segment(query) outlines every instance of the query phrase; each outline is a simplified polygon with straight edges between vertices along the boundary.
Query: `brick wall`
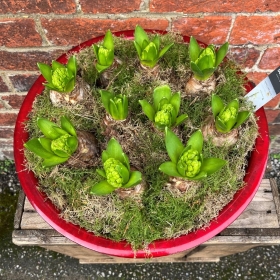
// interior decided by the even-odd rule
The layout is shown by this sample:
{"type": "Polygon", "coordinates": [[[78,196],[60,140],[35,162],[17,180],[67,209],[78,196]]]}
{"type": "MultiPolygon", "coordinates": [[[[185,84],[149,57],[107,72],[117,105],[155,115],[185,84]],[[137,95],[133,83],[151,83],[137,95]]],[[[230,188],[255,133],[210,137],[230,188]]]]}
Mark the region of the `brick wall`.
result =
{"type": "MultiPolygon", "coordinates": [[[[206,0],[97,0],[29,0],[1,0],[0,11],[0,159],[13,157],[12,146],[13,128],[21,103],[29,88],[38,76],[36,63],[40,61],[47,63],[72,47],[95,36],[103,34],[109,29],[113,31],[133,29],[137,23],[146,28],[178,31],[185,35],[191,35],[206,43],[213,43],[217,45],[229,41],[231,46],[230,54],[237,62],[241,64],[251,80],[257,83],[280,64],[280,0],[218,0],[214,1],[206,0]]],[[[280,133],[279,97],[268,104],[266,108],[271,134],[276,135],[280,133]]]]}

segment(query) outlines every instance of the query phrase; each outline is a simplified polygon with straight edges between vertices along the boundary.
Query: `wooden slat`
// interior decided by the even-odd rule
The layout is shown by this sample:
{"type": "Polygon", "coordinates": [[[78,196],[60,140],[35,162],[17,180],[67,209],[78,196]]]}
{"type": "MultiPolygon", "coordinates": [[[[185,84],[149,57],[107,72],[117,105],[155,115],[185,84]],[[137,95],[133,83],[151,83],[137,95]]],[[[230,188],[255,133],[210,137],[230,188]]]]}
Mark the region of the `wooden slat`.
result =
{"type": "Polygon", "coordinates": [[[22,216],[21,227],[21,229],[51,229],[51,226],[45,222],[43,218],[36,212],[24,212],[22,216]]]}
{"type": "Polygon", "coordinates": [[[20,227],[13,231],[13,243],[23,246],[28,245],[35,245],[79,259],[80,263],[122,263],[175,262],[217,262],[221,257],[245,251],[256,246],[279,245],[280,241],[279,213],[280,205],[279,196],[276,183],[265,179],[262,182],[254,198],[247,208],[233,224],[218,235],[209,240],[196,248],[165,257],[152,259],[131,259],[121,258],[105,255],[88,249],[78,245],[60,234],[51,228],[34,210],[27,198],[24,204],[24,210],[21,205],[22,214],[20,227]]]}
{"type": "Polygon", "coordinates": [[[245,210],[228,228],[278,228],[279,226],[278,218],[272,191],[271,186],[269,179],[263,179],[259,187],[257,192],[252,201],[245,210]]]}

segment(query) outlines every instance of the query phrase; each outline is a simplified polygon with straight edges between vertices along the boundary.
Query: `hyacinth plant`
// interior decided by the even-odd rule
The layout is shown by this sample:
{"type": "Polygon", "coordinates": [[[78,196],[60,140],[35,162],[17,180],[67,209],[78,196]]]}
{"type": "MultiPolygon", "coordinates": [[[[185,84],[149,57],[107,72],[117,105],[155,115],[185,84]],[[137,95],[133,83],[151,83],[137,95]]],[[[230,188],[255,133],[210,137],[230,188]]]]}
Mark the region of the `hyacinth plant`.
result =
{"type": "Polygon", "coordinates": [[[143,111],[149,119],[149,120],[153,122],[158,129],[162,130],[166,127],[172,127],[177,126],[187,119],[187,114],[183,114],[178,117],[180,106],[181,100],[180,93],[178,92],[172,95],[171,88],[167,85],[163,85],[155,88],[153,94],[153,106],[146,100],[140,100],[139,102],[141,105],[143,111]]]}
{"type": "Polygon", "coordinates": [[[168,51],[170,47],[172,47],[173,43],[169,44],[162,49],[160,51],[160,40],[158,35],[155,35],[154,39],[151,42],[146,32],[138,25],[137,25],[135,29],[134,36],[134,45],[137,51],[138,56],[141,64],[144,66],[151,68],[155,67],[160,58],[168,51]]]}
{"type": "Polygon", "coordinates": [[[45,137],[34,138],[30,140],[24,144],[25,148],[26,148],[40,157],[44,159],[42,163],[43,167],[48,167],[57,165],[66,162],[76,150],[78,147],[78,143],[77,134],[75,129],[70,121],[66,116],[62,116],[60,120],[61,124],[61,128],[54,123],[44,118],[38,118],[37,123],[38,127],[45,137]]]}
{"type": "Polygon", "coordinates": [[[203,158],[202,150],[203,148],[203,136],[200,130],[197,131],[192,134],[187,142],[186,146],[183,145],[181,141],[176,134],[171,131],[170,129],[166,128],[165,131],[165,141],[167,152],[171,160],[167,162],[162,163],[159,168],[162,172],[170,176],[183,178],[190,180],[200,180],[216,172],[226,164],[226,160],[215,158],[203,158]]]}
{"type": "Polygon", "coordinates": [[[67,93],[71,92],[74,88],[76,83],[77,65],[76,57],[75,56],[71,56],[68,61],[69,62],[65,65],[64,65],[56,61],[52,61],[52,66],[50,66],[44,63],[39,63],[37,64],[40,71],[44,78],[46,79],[47,83],[44,84],[48,89],[63,93],[67,93]]]}
{"type": "Polygon", "coordinates": [[[218,131],[222,133],[227,133],[234,129],[236,129],[248,119],[251,113],[250,111],[239,111],[239,102],[237,98],[232,101],[227,105],[224,104],[221,98],[217,95],[213,94],[212,97],[211,108],[212,106],[212,111],[215,121],[215,126],[218,131]]]}
{"type": "Polygon", "coordinates": [[[105,90],[100,90],[102,103],[106,110],[109,115],[115,120],[124,120],[127,118],[128,112],[128,100],[126,95],[122,94],[115,95],[115,94],[105,90]]]}
{"type": "Polygon", "coordinates": [[[106,195],[111,193],[115,190],[119,188],[130,188],[135,186],[142,181],[142,175],[140,171],[131,171],[129,160],[127,156],[123,151],[121,146],[115,138],[111,138],[107,145],[107,149],[102,152],[102,161],[104,169],[97,169],[96,172],[100,175],[106,179],[96,184],[91,188],[90,193],[97,195],[106,195]]]}
{"type": "Polygon", "coordinates": [[[212,75],[219,65],[223,60],[226,55],[229,46],[228,42],[224,43],[216,52],[215,47],[212,43],[204,49],[198,43],[194,37],[191,37],[190,40],[189,49],[190,67],[194,75],[197,80],[207,80],[212,75]]]}
{"type": "Polygon", "coordinates": [[[101,73],[107,69],[113,64],[114,58],[114,47],[113,36],[110,30],[108,30],[105,35],[103,42],[104,43],[100,45],[96,44],[93,45],[93,49],[97,60],[96,66],[97,72],[101,73]]]}

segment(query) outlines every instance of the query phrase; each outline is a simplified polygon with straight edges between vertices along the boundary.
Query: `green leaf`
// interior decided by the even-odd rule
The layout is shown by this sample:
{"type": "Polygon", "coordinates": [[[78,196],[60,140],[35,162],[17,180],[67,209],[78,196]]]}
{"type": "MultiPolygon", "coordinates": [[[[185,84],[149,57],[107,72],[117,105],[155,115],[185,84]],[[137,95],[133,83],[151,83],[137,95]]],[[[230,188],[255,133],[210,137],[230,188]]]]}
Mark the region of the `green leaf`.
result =
{"type": "Polygon", "coordinates": [[[45,159],[53,157],[54,155],[53,153],[43,148],[43,147],[38,139],[39,138],[33,138],[24,144],[25,149],[26,148],[37,155],[45,159]]]}
{"type": "Polygon", "coordinates": [[[106,195],[112,193],[115,189],[114,187],[110,185],[107,181],[104,180],[94,185],[90,190],[90,194],[98,195],[103,196],[101,195],[106,195]]]}
{"type": "Polygon", "coordinates": [[[183,114],[181,115],[177,118],[175,123],[174,126],[177,126],[184,122],[188,117],[188,115],[187,114],[183,114]]]}
{"type": "Polygon", "coordinates": [[[109,51],[107,57],[107,64],[109,67],[113,64],[114,60],[114,52],[113,51],[109,51]]]}
{"type": "Polygon", "coordinates": [[[113,36],[110,30],[108,30],[105,35],[104,39],[103,46],[109,50],[114,50],[114,47],[113,36]]]}
{"type": "Polygon", "coordinates": [[[206,172],[208,176],[212,174],[222,168],[227,162],[226,160],[215,158],[206,158],[205,160],[204,158],[201,168],[201,172],[206,172]]]}
{"type": "Polygon", "coordinates": [[[52,140],[44,137],[40,137],[42,138],[38,138],[38,140],[44,149],[52,154],[53,154],[53,152],[51,148],[51,146],[52,140]]]}
{"type": "Polygon", "coordinates": [[[128,188],[133,187],[140,183],[141,183],[142,180],[142,176],[141,172],[137,171],[131,171],[130,173],[130,177],[128,182],[123,186],[121,187],[124,188],[128,188]]]}
{"type": "Polygon", "coordinates": [[[95,64],[97,70],[99,74],[101,73],[110,67],[111,66],[103,65],[102,65],[98,63],[96,63],[96,66],[95,64]]]}
{"type": "Polygon", "coordinates": [[[238,127],[246,121],[249,117],[251,113],[252,112],[246,111],[241,111],[240,113],[239,111],[237,118],[236,123],[233,128],[237,128],[238,127]]]}
{"type": "Polygon", "coordinates": [[[75,129],[72,123],[68,117],[64,116],[63,115],[60,119],[61,124],[61,128],[71,135],[73,136],[77,136],[76,130],[75,129]]]}
{"type": "Polygon", "coordinates": [[[128,99],[126,95],[123,95],[123,105],[122,103],[123,110],[121,116],[122,119],[126,119],[128,115],[128,99]]]}
{"type": "Polygon", "coordinates": [[[155,112],[154,108],[145,100],[139,100],[140,105],[141,103],[142,109],[145,114],[149,119],[150,121],[154,122],[155,112]]]}
{"type": "Polygon", "coordinates": [[[173,95],[170,100],[170,103],[174,108],[176,112],[176,116],[177,116],[179,112],[181,99],[180,92],[178,92],[174,94],[173,95]]]}
{"type": "Polygon", "coordinates": [[[155,88],[153,94],[153,99],[154,107],[158,110],[161,99],[166,98],[168,100],[170,100],[171,96],[171,90],[169,86],[167,85],[162,85],[155,88]]]}
{"type": "Polygon", "coordinates": [[[55,131],[61,136],[64,135],[69,135],[66,131],[57,126],[54,126],[53,129],[55,131]]]}
{"type": "Polygon", "coordinates": [[[109,158],[113,158],[118,160],[122,162],[123,160],[123,151],[121,146],[118,141],[113,138],[112,137],[108,143],[107,148],[106,150],[109,156],[109,158]]]}
{"type": "Polygon", "coordinates": [[[152,42],[153,42],[156,48],[158,54],[160,45],[160,40],[158,35],[155,35],[155,36],[152,42]]]}
{"type": "Polygon", "coordinates": [[[216,60],[215,67],[219,67],[218,66],[223,60],[226,55],[227,51],[228,51],[229,43],[227,42],[225,43],[224,43],[216,53],[216,60]]]}
{"type": "Polygon", "coordinates": [[[99,50],[100,47],[96,44],[95,45],[94,43],[93,48],[96,58],[98,58],[98,54],[99,50]]]}
{"type": "Polygon", "coordinates": [[[157,61],[158,56],[157,55],[157,50],[155,45],[153,44],[155,43],[150,43],[142,52],[141,58],[141,62],[142,60],[147,61],[157,61]]]}
{"type": "Polygon", "coordinates": [[[142,44],[144,40],[149,41],[149,39],[147,34],[138,24],[135,29],[134,36],[134,41],[140,46],[142,46],[142,44]]]}
{"type": "Polygon", "coordinates": [[[133,42],[137,52],[139,58],[141,58],[142,50],[141,46],[134,41],[135,42],[133,42]]]}
{"type": "Polygon", "coordinates": [[[117,107],[113,99],[110,99],[109,105],[109,109],[110,115],[111,115],[113,119],[118,120],[119,120],[119,112],[117,107]]]}
{"type": "Polygon", "coordinates": [[[173,163],[177,163],[178,160],[184,148],[184,146],[181,141],[170,129],[166,128],[165,131],[166,136],[165,137],[165,143],[168,155],[173,163]]]}
{"type": "Polygon", "coordinates": [[[127,155],[123,153],[122,156],[123,158],[121,162],[125,165],[128,171],[130,172],[130,164],[129,159],[127,155]]]}
{"type": "Polygon", "coordinates": [[[168,175],[169,176],[178,177],[182,177],[178,171],[177,172],[177,168],[176,163],[169,161],[171,162],[165,162],[160,165],[159,170],[164,173],[168,175]]]}
{"type": "Polygon", "coordinates": [[[204,171],[200,171],[196,176],[192,177],[186,177],[190,180],[200,180],[207,177],[207,173],[204,171]]]}
{"type": "Polygon", "coordinates": [[[56,154],[54,155],[57,155],[59,157],[65,158],[69,158],[71,156],[66,152],[65,151],[58,149],[56,149],[52,151],[56,154]]]}
{"type": "Polygon", "coordinates": [[[211,55],[205,55],[201,58],[199,58],[197,65],[201,70],[207,69],[211,68],[211,70],[214,66],[214,62],[215,63],[213,60],[213,59],[211,55]]]}
{"type": "Polygon", "coordinates": [[[226,127],[226,132],[228,132],[232,129],[236,122],[237,117],[235,118],[233,118],[224,123],[226,127]]]}
{"type": "Polygon", "coordinates": [[[193,62],[191,60],[190,67],[191,69],[194,74],[199,77],[203,77],[203,73],[199,67],[193,62]]]}
{"type": "Polygon", "coordinates": [[[46,159],[44,159],[43,164],[42,162],[43,167],[49,167],[54,166],[65,162],[70,158],[63,157],[53,156],[53,157],[46,159]]]}
{"type": "Polygon", "coordinates": [[[96,169],[96,172],[101,176],[105,178],[107,178],[106,173],[104,169],[96,169]]]}
{"type": "Polygon", "coordinates": [[[216,129],[220,132],[225,133],[227,132],[227,128],[223,121],[217,116],[215,120],[215,125],[216,129]]]}
{"type": "Polygon", "coordinates": [[[226,111],[227,108],[231,108],[231,107],[235,108],[238,113],[239,109],[239,103],[237,99],[235,99],[229,103],[225,108],[226,111]]]}
{"type": "Polygon", "coordinates": [[[44,118],[38,118],[37,120],[37,124],[42,133],[46,136],[45,137],[49,138],[53,140],[56,139],[62,135],[58,131],[54,129],[59,127],[54,123],[44,118]]]}
{"type": "Polygon", "coordinates": [[[159,53],[158,58],[160,58],[175,44],[173,43],[172,43],[168,45],[163,48],[159,53]]]}
{"type": "Polygon", "coordinates": [[[67,143],[68,147],[69,147],[72,153],[74,153],[78,147],[78,141],[77,137],[73,136],[69,137],[68,136],[67,143]]]}
{"type": "Polygon", "coordinates": [[[75,85],[76,81],[74,76],[70,79],[69,79],[66,85],[64,92],[66,93],[70,93],[75,87],[75,85]]]}
{"type": "Polygon", "coordinates": [[[67,69],[73,74],[74,78],[76,78],[77,68],[77,61],[75,55],[74,55],[70,57],[67,64],[67,69]]]}
{"type": "Polygon", "coordinates": [[[211,101],[212,111],[215,118],[223,109],[224,107],[224,104],[222,100],[218,95],[212,94],[212,103],[211,101]]]}
{"type": "Polygon", "coordinates": [[[104,163],[105,161],[110,158],[110,156],[106,150],[104,150],[101,155],[102,161],[104,165],[104,163]]]}
{"type": "Polygon", "coordinates": [[[201,80],[206,80],[210,78],[213,74],[215,72],[215,68],[210,68],[202,70],[203,76],[202,75],[201,80]]]}
{"type": "Polygon", "coordinates": [[[52,64],[52,69],[53,71],[59,68],[65,68],[66,66],[65,65],[58,62],[59,61],[54,61],[53,59],[52,64]]]}
{"type": "Polygon", "coordinates": [[[191,146],[192,148],[192,149],[196,150],[200,153],[201,153],[203,146],[203,136],[201,130],[198,130],[192,134],[189,139],[186,146],[191,146]]]}
{"type": "Polygon", "coordinates": [[[43,77],[50,83],[52,83],[52,70],[51,66],[48,65],[44,63],[37,63],[37,65],[43,77]]]}
{"type": "Polygon", "coordinates": [[[101,98],[102,103],[108,113],[110,113],[109,107],[110,99],[113,99],[114,95],[114,94],[108,91],[104,90],[100,90],[101,98]]]}
{"type": "Polygon", "coordinates": [[[129,176],[130,176],[129,172],[125,166],[121,166],[120,165],[116,166],[116,168],[121,177],[122,177],[123,181],[123,185],[127,184],[129,180],[129,176]]]}
{"type": "Polygon", "coordinates": [[[189,46],[189,56],[191,61],[194,62],[196,61],[199,56],[199,55],[201,51],[201,49],[195,38],[192,36],[191,35],[189,46]]]}

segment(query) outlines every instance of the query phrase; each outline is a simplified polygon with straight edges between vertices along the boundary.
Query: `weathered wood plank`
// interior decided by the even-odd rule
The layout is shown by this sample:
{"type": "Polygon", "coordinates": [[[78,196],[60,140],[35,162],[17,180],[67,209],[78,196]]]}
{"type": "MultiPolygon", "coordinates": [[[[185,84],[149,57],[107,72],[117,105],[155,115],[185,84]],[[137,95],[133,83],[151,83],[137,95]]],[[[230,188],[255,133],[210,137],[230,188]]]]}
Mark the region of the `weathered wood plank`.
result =
{"type": "Polygon", "coordinates": [[[25,203],[24,206],[24,211],[27,212],[35,212],[35,211],[28,198],[26,197],[25,203]]]}
{"type": "Polygon", "coordinates": [[[52,227],[44,221],[44,219],[36,212],[23,212],[21,223],[21,229],[52,229],[52,227]]]}
{"type": "Polygon", "coordinates": [[[277,214],[279,227],[280,225],[280,201],[278,189],[277,183],[275,178],[271,178],[273,179],[270,179],[270,183],[274,199],[275,207],[277,214]]]}
{"type": "Polygon", "coordinates": [[[23,191],[21,190],[19,193],[17,206],[14,218],[14,229],[20,229],[20,228],[22,217],[25,201],[25,195],[23,191]]]}

